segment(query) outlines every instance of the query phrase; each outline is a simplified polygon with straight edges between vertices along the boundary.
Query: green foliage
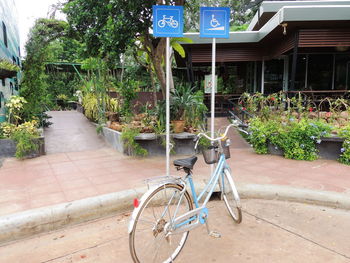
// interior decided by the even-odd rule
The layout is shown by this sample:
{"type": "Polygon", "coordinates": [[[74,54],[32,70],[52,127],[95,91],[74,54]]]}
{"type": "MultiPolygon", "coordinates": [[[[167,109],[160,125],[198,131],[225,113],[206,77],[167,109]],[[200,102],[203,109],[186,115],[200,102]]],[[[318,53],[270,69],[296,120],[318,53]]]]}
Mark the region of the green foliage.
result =
{"type": "Polygon", "coordinates": [[[347,126],[340,130],[339,135],[340,137],[344,138],[344,141],[341,150],[341,154],[339,160],[341,163],[345,164],[350,165],[350,124],[347,125],[347,126]]]}
{"type": "Polygon", "coordinates": [[[144,156],[148,155],[148,154],[147,150],[141,147],[135,140],[135,136],[139,135],[140,131],[139,129],[132,128],[128,127],[125,127],[122,132],[122,133],[121,137],[124,142],[125,146],[128,147],[131,151],[131,153],[140,156],[144,156]]]}
{"type": "Polygon", "coordinates": [[[23,76],[21,86],[20,95],[28,101],[24,108],[23,114],[25,119],[28,120],[34,117],[41,117],[43,112],[46,110],[44,106],[50,103],[50,99],[47,90],[47,76],[45,73],[45,62],[48,58],[48,46],[50,42],[66,34],[67,22],[51,19],[38,19],[30,32],[28,40],[25,47],[27,55],[24,64],[23,76]]]}
{"type": "Polygon", "coordinates": [[[199,140],[198,145],[203,149],[208,149],[208,146],[209,148],[212,144],[210,140],[205,137],[202,136],[199,140]]]}
{"type": "Polygon", "coordinates": [[[16,143],[16,155],[15,153],[16,158],[21,159],[22,159],[32,152],[37,151],[39,146],[35,143],[34,138],[35,140],[35,136],[31,134],[31,133],[24,129],[19,129],[14,132],[11,137],[16,143]]]}
{"type": "Polygon", "coordinates": [[[83,96],[82,106],[84,107],[84,113],[86,117],[95,122],[98,120],[98,102],[95,94],[91,92],[87,93],[83,96]]]}
{"type": "Polygon", "coordinates": [[[117,91],[118,91],[122,99],[121,112],[122,115],[127,116],[131,116],[133,108],[132,107],[132,101],[137,97],[136,92],[138,91],[139,87],[139,82],[134,80],[128,80],[123,82],[119,82],[118,85],[117,91]]]}
{"type": "Polygon", "coordinates": [[[189,38],[183,37],[177,38],[171,38],[170,44],[173,49],[183,58],[187,57],[186,56],[185,50],[179,42],[188,43],[193,43],[193,40],[189,38]]]}
{"type": "Polygon", "coordinates": [[[37,129],[37,123],[36,119],[31,121],[22,123],[18,126],[14,124],[6,122],[0,124],[0,139],[5,138],[14,140],[16,143],[16,157],[20,159],[24,158],[26,156],[32,152],[37,150],[38,146],[34,139],[39,137],[39,133],[37,129]]]}
{"type": "Polygon", "coordinates": [[[171,110],[171,120],[185,120],[187,115],[187,120],[189,121],[193,118],[198,119],[193,121],[198,123],[199,118],[201,121],[203,116],[199,116],[201,113],[201,111],[205,111],[206,107],[203,103],[204,95],[202,92],[195,92],[193,87],[186,85],[179,85],[175,90],[171,92],[171,102],[170,106],[171,110]]]}
{"type": "MultiPolygon", "coordinates": [[[[245,24],[248,24],[251,20],[257,7],[255,6],[251,8],[251,12],[247,11],[249,9],[249,5],[253,2],[250,0],[193,0],[189,1],[186,1],[185,6],[185,32],[189,31],[194,32],[199,32],[199,7],[202,6],[230,7],[231,15],[234,25],[231,29],[231,31],[242,31],[246,27],[245,24]]],[[[260,1],[254,1],[258,3],[260,1]]]]}
{"type": "Polygon", "coordinates": [[[264,121],[260,118],[257,117],[252,119],[251,120],[249,128],[249,134],[248,139],[250,143],[254,149],[258,154],[267,154],[268,152],[267,144],[268,140],[272,134],[277,132],[279,126],[279,122],[273,120],[269,121],[264,121]]]}
{"type": "Polygon", "coordinates": [[[239,25],[235,24],[234,25],[230,27],[230,31],[246,31],[249,25],[248,23],[246,24],[241,24],[243,25],[237,24],[239,25]]]}
{"type": "Polygon", "coordinates": [[[27,102],[24,98],[19,96],[13,95],[13,97],[12,95],[8,101],[7,101],[5,106],[7,107],[8,113],[8,122],[18,125],[20,120],[21,120],[21,114],[24,106],[27,102]]]}
{"type": "MultiPolygon", "coordinates": [[[[165,87],[164,53],[166,40],[162,38],[155,39],[148,31],[152,26],[152,6],[161,3],[159,0],[146,1],[140,0],[127,1],[123,0],[103,0],[99,1],[89,0],[70,0],[64,7],[68,22],[72,31],[77,34],[80,38],[85,43],[87,52],[92,56],[98,56],[108,59],[112,58],[119,59],[119,55],[126,52],[132,46],[136,47],[137,51],[143,51],[149,62],[145,63],[151,77],[157,76],[164,95],[165,87]]],[[[186,0],[169,0],[167,4],[183,5],[186,0]]],[[[183,57],[183,49],[177,42],[173,42],[175,50],[179,51],[183,57]]]]}
{"type": "Polygon", "coordinates": [[[300,160],[315,160],[318,156],[317,154],[316,143],[320,141],[321,136],[327,136],[331,130],[330,126],[322,121],[305,119],[306,118],[301,119],[300,121],[296,120],[292,117],[286,122],[279,119],[272,119],[266,120],[261,117],[256,117],[251,120],[248,139],[257,153],[262,154],[268,153],[267,143],[270,142],[283,150],[285,158],[300,160]]]}
{"type": "Polygon", "coordinates": [[[316,146],[316,142],[320,141],[320,137],[328,135],[331,130],[330,126],[320,121],[305,119],[298,121],[292,121],[285,125],[280,126],[277,134],[272,134],[270,139],[272,143],[276,145],[284,151],[284,156],[287,158],[299,160],[314,160],[318,158],[316,146]]]}
{"type": "Polygon", "coordinates": [[[10,71],[15,71],[17,72],[21,69],[18,66],[5,59],[0,59],[0,69],[2,69],[10,71]]]}

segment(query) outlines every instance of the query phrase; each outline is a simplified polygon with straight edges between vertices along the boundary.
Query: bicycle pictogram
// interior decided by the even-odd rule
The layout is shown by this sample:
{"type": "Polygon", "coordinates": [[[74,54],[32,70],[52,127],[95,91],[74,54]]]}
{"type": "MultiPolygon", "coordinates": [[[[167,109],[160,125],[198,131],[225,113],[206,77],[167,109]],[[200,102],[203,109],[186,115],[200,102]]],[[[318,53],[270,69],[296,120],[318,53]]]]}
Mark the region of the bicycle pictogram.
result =
{"type": "Polygon", "coordinates": [[[166,15],[163,15],[163,19],[158,21],[158,25],[160,28],[164,28],[166,25],[166,24],[171,27],[173,28],[177,28],[179,25],[178,21],[174,20],[173,17],[174,16],[166,17],[166,15]]]}
{"type": "Polygon", "coordinates": [[[214,15],[212,15],[212,19],[210,21],[210,25],[215,28],[215,27],[220,26],[220,24],[217,19],[216,20],[214,15]]]}

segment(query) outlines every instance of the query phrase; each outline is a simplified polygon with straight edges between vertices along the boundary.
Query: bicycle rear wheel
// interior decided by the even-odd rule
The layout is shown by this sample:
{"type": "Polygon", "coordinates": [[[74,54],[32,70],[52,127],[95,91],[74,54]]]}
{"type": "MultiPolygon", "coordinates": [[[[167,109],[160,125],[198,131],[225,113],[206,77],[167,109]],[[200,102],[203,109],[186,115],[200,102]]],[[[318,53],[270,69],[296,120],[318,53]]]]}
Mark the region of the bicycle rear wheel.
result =
{"type": "Polygon", "coordinates": [[[242,215],[239,196],[230,173],[228,169],[225,169],[221,178],[220,179],[220,183],[222,196],[228,210],[234,221],[239,224],[242,220],[242,215]]]}
{"type": "Polygon", "coordinates": [[[154,190],[153,192],[143,203],[135,219],[135,222],[132,231],[129,236],[129,244],[131,255],[134,261],[143,263],[150,262],[172,262],[180,252],[186,241],[189,233],[188,231],[180,234],[174,234],[167,236],[165,226],[174,219],[175,210],[177,216],[181,215],[193,209],[192,200],[187,191],[181,194],[182,188],[180,185],[172,184],[166,184],[154,190]]]}

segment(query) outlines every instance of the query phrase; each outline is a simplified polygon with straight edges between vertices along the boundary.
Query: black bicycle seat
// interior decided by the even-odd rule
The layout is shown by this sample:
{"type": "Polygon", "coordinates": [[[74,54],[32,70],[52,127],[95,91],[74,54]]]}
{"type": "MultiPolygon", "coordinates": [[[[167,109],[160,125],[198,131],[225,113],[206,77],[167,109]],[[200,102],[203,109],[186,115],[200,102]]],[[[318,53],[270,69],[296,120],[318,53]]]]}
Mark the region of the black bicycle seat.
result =
{"type": "Polygon", "coordinates": [[[182,159],[178,159],[173,162],[175,166],[177,166],[187,168],[192,170],[194,165],[196,162],[198,158],[195,156],[193,156],[188,158],[182,159]]]}

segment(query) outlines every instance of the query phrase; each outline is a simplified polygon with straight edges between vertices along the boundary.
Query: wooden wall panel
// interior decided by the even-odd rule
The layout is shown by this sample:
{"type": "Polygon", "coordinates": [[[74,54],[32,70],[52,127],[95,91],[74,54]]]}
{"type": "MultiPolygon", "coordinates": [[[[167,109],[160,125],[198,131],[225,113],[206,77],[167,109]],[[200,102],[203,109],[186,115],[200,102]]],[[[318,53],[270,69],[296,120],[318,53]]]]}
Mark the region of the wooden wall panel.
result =
{"type": "MultiPolygon", "coordinates": [[[[226,47],[222,48],[217,46],[216,60],[218,63],[223,62],[229,62],[252,61],[258,61],[262,60],[262,55],[259,49],[255,47],[237,47],[231,46],[233,47],[226,47]]],[[[212,54],[211,48],[191,48],[192,58],[192,63],[210,63],[212,54]]]]}
{"type": "Polygon", "coordinates": [[[298,47],[325,47],[346,46],[350,46],[350,29],[301,29],[299,35],[299,42],[298,47]]]}

